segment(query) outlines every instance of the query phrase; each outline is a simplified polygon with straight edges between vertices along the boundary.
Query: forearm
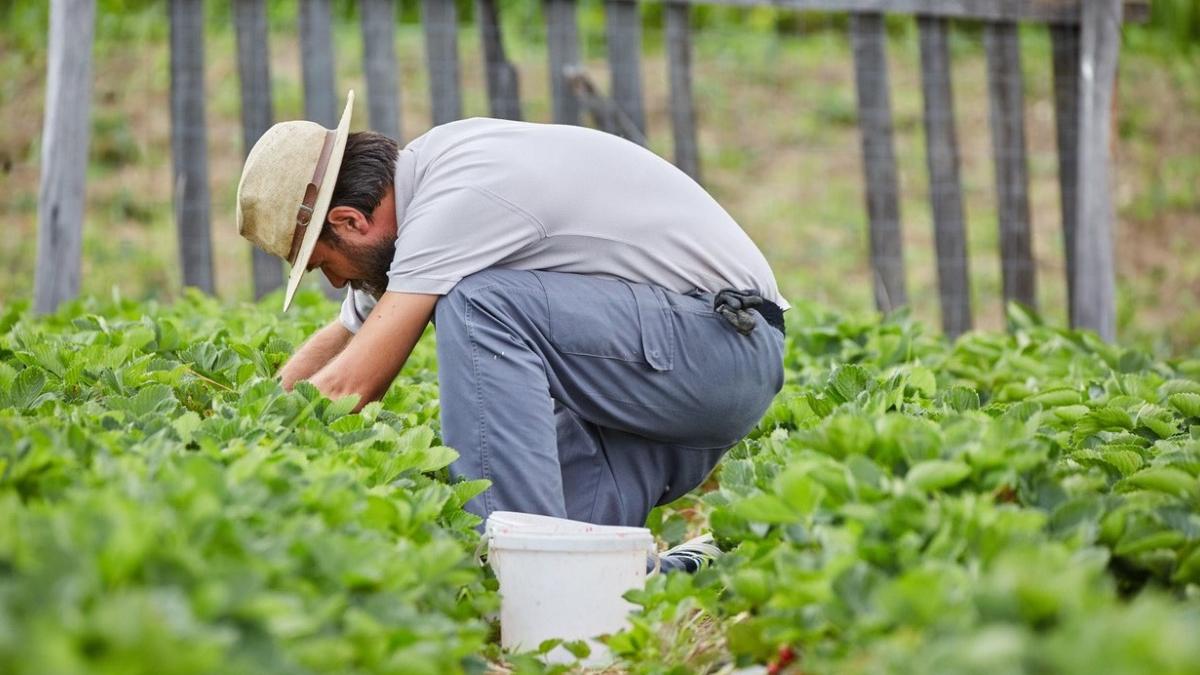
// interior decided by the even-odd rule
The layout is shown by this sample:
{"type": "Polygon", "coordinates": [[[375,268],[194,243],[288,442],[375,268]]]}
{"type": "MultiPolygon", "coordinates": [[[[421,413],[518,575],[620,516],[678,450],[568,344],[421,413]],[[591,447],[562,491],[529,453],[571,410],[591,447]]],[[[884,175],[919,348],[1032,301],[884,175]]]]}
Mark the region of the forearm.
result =
{"type": "Polygon", "coordinates": [[[308,379],[327,397],[335,400],[348,395],[357,395],[359,408],[369,402],[382,398],[419,340],[436,304],[437,296],[430,295],[387,292],[372,311],[351,344],[308,379]]]}
{"type": "Polygon", "coordinates": [[[279,377],[284,388],[290,391],[297,381],[310,378],[342,352],[353,336],[339,321],[334,322],[317,331],[308,341],[304,343],[279,371],[279,377]]]}

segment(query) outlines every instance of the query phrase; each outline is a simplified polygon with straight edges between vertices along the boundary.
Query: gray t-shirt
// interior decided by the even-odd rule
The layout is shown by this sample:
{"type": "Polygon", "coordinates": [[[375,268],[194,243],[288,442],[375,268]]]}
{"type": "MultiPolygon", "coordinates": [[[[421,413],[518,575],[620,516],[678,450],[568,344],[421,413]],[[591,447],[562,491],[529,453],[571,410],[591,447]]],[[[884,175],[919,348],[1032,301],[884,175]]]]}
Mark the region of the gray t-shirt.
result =
{"type": "MultiPolygon", "coordinates": [[[[387,291],[444,295],[467,275],[493,267],[588,274],[656,285],[680,293],[754,289],[784,309],[789,308],[762,253],[728,213],[693,179],[650,151],[618,137],[582,127],[473,118],[438,126],[412,141],[399,153],[395,183],[398,232],[387,291]]],[[[375,304],[375,297],[351,290],[342,306],[341,322],[356,333],[375,304]]]]}

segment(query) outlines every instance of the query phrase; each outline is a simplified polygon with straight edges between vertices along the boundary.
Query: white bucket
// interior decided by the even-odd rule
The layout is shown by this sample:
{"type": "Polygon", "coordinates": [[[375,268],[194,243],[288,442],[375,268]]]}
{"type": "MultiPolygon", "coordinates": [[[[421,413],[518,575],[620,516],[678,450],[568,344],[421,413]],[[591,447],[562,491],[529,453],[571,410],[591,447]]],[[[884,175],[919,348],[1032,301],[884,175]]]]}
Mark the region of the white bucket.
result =
{"type": "MultiPolygon", "coordinates": [[[[594,637],[626,628],[628,614],[635,606],[621,597],[626,591],[645,585],[647,554],[653,550],[653,539],[647,528],[604,526],[577,521],[511,512],[493,512],[487,521],[488,559],[499,581],[501,637],[502,648],[518,651],[535,650],[545,640],[559,638],[567,641],[588,639],[592,652],[584,664],[597,665],[607,659],[608,651],[594,637]]],[[[546,656],[549,661],[575,660],[560,646],[546,656]]]]}

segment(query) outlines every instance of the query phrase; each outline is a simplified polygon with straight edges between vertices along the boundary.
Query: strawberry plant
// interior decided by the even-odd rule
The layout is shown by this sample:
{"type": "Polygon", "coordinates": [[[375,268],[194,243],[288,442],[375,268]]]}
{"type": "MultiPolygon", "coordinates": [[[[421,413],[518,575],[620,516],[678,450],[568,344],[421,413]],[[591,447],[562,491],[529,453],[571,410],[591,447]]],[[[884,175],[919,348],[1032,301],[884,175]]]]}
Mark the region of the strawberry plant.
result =
{"type": "Polygon", "coordinates": [[[1187,636],[1200,632],[1200,423],[1192,404],[1200,388],[1200,361],[1158,362],[1083,334],[1049,328],[1014,310],[1011,335],[972,333],[950,346],[924,335],[920,325],[901,318],[891,323],[856,322],[800,307],[789,343],[789,382],[753,437],[733,450],[718,470],[716,488],[692,500],[682,514],[663,508],[652,518],[659,532],[709,526],[732,553],[701,575],[652,580],[634,599],[645,608],[630,629],[609,641],[633,671],[653,672],[687,652],[686,614],[703,615],[709,639],[721,642],[694,669],[714,669],[730,661],[798,672],[922,672],[1191,673],[1200,665],[1200,646],[1187,636]]]}
{"type": "MultiPolygon", "coordinates": [[[[627,630],[606,638],[620,669],[641,672],[715,672],[759,663],[768,672],[1193,673],[1200,659],[1200,440],[1200,360],[1165,362],[1012,312],[1008,334],[972,333],[948,345],[902,315],[891,320],[838,316],[803,304],[790,313],[786,386],[758,427],[694,494],[652,513],[649,525],[666,544],[711,530],[729,554],[698,575],[660,575],[629,596],[642,607],[627,630]]],[[[329,401],[305,383],[286,393],[272,377],[282,362],[334,309],[315,295],[302,296],[287,318],[267,306],[230,307],[196,294],[171,305],[80,301],[42,319],[14,304],[0,320],[0,673],[429,673],[482,671],[503,661],[516,670],[544,669],[529,655],[501,655],[495,643],[496,583],[474,560],[477,520],[461,506],[486,485],[446,481],[454,451],[439,445],[436,367],[430,334],[384,399],[352,414],[353,401],[329,401]]]]}

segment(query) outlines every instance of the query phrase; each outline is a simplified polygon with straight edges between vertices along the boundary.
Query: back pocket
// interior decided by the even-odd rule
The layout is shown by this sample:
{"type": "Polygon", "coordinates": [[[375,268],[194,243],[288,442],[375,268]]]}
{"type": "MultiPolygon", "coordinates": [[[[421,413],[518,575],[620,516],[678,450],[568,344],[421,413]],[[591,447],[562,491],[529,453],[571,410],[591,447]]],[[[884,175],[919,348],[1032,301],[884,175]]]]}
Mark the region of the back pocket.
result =
{"type": "Polygon", "coordinates": [[[658,371],[667,371],[673,367],[675,341],[670,308],[662,291],[651,286],[583,275],[546,272],[535,272],[547,293],[550,341],[561,353],[612,359],[645,364],[658,371]]]}

